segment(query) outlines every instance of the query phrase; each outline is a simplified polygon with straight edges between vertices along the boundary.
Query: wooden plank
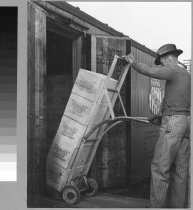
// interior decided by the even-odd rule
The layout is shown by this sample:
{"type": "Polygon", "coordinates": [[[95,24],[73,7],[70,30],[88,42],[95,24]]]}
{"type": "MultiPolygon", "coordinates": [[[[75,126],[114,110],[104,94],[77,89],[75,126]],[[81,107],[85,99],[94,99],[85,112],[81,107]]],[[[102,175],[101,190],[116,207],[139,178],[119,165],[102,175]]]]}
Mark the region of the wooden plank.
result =
{"type": "Polygon", "coordinates": [[[37,142],[36,146],[37,152],[37,167],[38,167],[37,171],[39,178],[39,193],[43,193],[45,185],[45,149],[44,149],[46,144],[45,139],[46,135],[45,110],[45,85],[44,83],[46,71],[46,16],[39,8],[35,8],[35,103],[36,101],[35,108],[35,137],[37,142]]]}
{"type": "MultiPolygon", "coordinates": [[[[44,185],[45,181],[44,161],[45,133],[45,124],[43,119],[45,110],[45,91],[44,80],[46,69],[46,51],[45,47],[46,43],[46,17],[42,10],[29,3],[28,6],[28,152],[28,189],[29,195],[35,193],[39,194],[43,192],[44,185]]],[[[38,205],[38,201],[33,201],[29,199],[29,203],[31,202],[38,205]]]]}
{"type": "Polygon", "coordinates": [[[28,194],[28,204],[30,205],[32,201],[32,195],[34,194],[35,190],[35,178],[34,180],[35,174],[35,161],[33,161],[33,155],[35,150],[34,145],[34,127],[35,129],[34,121],[32,117],[33,116],[35,115],[35,109],[34,111],[35,105],[35,96],[34,92],[35,76],[33,72],[34,72],[35,64],[34,62],[35,58],[35,50],[34,52],[35,41],[34,37],[35,31],[35,23],[34,19],[35,15],[35,10],[30,3],[29,5],[28,3],[28,66],[27,71],[28,71],[27,75],[28,79],[27,78],[28,84],[28,95],[27,93],[28,101],[27,107],[28,117],[28,123],[27,127],[28,131],[28,142],[27,146],[28,150],[28,154],[27,159],[28,157],[27,163],[28,161],[27,174],[28,174],[27,179],[28,179],[27,183],[28,189],[27,188],[28,194]]]}
{"type": "Polygon", "coordinates": [[[91,70],[91,55],[92,57],[91,48],[91,35],[87,34],[85,34],[87,35],[83,37],[83,68],[89,70],[91,70]]]}
{"type": "Polygon", "coordinates": [[[79,38],[73,40],[72,49],[72,55],[73,61],[72,59],[73,77],[73,82],[74,82],[77,76],[79,69],[82,67],[83,63],[82,59],[83,57],[83,40],[82,36],[77,37],[79,38]]]}
{"type": "Polygon", "coordinates": [[[111,102],[108,91],[106,89],[105,94],[106,98],[109,109],[111,117],[111,118],[115,118],[115,116],[111,102]]]}
{"type": "Polygon", "coordinates": [[[92,36],[91,37],[91,71],[96,72],[96,58],[97,60],[96,55],[96,37],[92,36]]]}

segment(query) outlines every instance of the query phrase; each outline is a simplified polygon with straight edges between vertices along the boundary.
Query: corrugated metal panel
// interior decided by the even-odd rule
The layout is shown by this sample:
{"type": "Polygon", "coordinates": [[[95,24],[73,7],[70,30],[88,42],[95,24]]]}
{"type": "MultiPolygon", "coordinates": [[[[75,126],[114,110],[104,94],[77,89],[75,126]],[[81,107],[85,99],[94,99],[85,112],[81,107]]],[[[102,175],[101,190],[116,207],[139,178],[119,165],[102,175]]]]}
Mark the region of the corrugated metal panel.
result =
{"type": "MultiPolygon", "coordinates": [[[[131,180],[135,180],[142,179],[150,175],[150,164],[152,157],[155,143],[157,138],[158,132],[158,128],[154,126],[146,127],[141,124],[132,123],[131,128],[131,180]]],[[[142,75],[138,73],[134,70],[132,70],[131,75],[131,116],[143,116],[148,117],[153,116],[150,111],[149,107],[149,103],[148,99],[149,99],[150,78],[146,76],[142,75]]],[[[138,47],[131,45],[131,51],[136,59],[140,62],[142,62],[149,65],[153,65],[155,58],[151,53],[151,55],[141,49],[137,48],[138,47]]]]}

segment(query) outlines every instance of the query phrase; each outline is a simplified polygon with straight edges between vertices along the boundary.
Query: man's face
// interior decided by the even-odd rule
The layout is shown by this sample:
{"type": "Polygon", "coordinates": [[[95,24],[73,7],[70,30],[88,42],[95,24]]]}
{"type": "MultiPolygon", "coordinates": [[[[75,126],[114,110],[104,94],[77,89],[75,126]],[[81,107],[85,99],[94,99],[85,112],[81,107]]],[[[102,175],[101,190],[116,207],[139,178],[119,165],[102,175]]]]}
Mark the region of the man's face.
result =
{"type": "Polygon", "coordinates": [[[167,66],[168,63],[167,58],[169,56],[162,56],[160,59],[161,66],[167,66]]]}
{"type": "Polygon", "coordinates": [[[163,56],[160,58],[161,66],[166,66],[167,67],[169,65],[174,64],[177,60],[177,56],[173,55],[165,55],[167,56],[163,56]]]}

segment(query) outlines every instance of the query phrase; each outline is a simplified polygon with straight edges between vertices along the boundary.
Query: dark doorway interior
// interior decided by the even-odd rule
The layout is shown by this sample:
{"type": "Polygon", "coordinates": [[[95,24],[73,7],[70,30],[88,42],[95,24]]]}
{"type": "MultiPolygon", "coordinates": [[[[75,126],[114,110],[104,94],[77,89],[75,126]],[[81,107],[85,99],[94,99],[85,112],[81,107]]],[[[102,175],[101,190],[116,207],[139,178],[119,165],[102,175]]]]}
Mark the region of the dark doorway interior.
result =
{"type": "Polygon", "coordinates": [[[69,98],[71,91],[73,83],[72,74],[72,40],[66,38],[53,32],[47,31],[47,65],[46,86],[47,90],[46,91],[46,112],[47,116],[46,123],[47,148],[46,154],[47,154],[57,130],[62,116],[69,98]]]}

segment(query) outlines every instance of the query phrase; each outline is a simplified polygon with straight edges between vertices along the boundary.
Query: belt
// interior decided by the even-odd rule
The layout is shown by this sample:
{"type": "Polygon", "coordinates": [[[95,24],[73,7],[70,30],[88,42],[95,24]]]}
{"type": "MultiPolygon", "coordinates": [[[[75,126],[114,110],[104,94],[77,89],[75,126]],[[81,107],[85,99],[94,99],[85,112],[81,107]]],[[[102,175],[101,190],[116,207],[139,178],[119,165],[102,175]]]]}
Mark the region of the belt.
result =
{"type": "Polygon", "coordinates": [[[169,110],[167,111],[181,112],[186,112],[190,113],[190,109],[186,107],[177,105],[175,104],[171,104],[170,103],[166,104],[163,108],[162,111],[169,110]]]}

